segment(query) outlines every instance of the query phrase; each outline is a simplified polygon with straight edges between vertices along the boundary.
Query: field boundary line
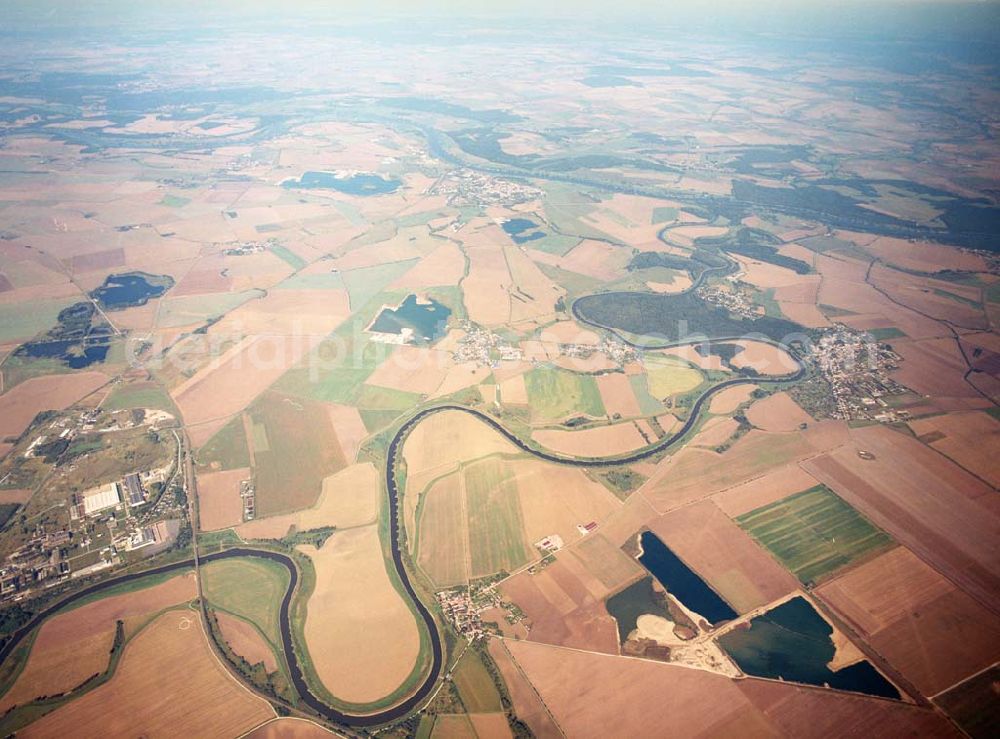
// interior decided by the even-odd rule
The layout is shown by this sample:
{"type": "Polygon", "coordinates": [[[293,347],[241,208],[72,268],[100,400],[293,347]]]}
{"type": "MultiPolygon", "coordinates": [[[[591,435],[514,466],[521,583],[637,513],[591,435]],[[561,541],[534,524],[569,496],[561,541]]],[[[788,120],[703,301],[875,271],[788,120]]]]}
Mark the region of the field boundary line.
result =
{"type": "Polygon", "coordinates": [[[244,691],[255,699],[261,701],[266,704],[269,710],[273,712],[275,718],[279,717],[273,703],[255,692],[233,674],[232,670],[228,665],[218,654],[207,633],[208,625],[205,621],[204,615],[200,607],[197,612],[197,621],[200,625],[200,629],[202,638],[206,644],[211,655],[227,678],[238,685],[240,689],[244,691]]]}
{"type": "Polygon", "coordinates": [[[929,700],[934,701],[940,696],[973,679],[982,675],[990,670],[1000,666],[1000,661],[996,661],[969,675],[961,679],[955,683],[934,694],[935,695],[928,696],[929,700]]]}
{"type": "Polygon", "coordinates": [[[566,732],[558,721],[533,683],[528,677],[519,663],[506,646],[506,639],[503,637],[499,637],[501,644],[512,664],[533,692],[544,710],[563,737],[568,737],[566,732]]]}

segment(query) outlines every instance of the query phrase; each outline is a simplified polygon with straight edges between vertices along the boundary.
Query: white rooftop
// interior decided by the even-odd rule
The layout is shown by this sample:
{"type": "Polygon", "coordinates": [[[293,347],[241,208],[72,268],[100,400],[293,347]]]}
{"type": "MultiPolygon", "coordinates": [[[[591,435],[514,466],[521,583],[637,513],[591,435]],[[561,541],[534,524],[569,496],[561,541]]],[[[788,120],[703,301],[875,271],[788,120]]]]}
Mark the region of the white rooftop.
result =
{"type": "Polygon", "coordinates": [[[98,488],[86,492],[83,499],[85,515],[90,515],[117,506],[121,501],[119,484],[115,481],[98,488]]]}

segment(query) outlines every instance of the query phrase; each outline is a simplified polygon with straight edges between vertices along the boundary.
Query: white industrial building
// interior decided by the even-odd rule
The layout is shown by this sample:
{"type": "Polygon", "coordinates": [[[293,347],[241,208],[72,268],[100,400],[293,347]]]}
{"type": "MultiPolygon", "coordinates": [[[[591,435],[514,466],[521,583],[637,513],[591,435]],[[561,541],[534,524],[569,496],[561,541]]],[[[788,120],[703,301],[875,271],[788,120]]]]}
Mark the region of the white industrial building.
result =
{"type": "Polygon", "coordinates": [[[121,503],[121,492],[119,483],[115,482],[111,482],[103,486],[85,492],[83,496],[84,514],[89,516],[117,506],[121,503]]]}

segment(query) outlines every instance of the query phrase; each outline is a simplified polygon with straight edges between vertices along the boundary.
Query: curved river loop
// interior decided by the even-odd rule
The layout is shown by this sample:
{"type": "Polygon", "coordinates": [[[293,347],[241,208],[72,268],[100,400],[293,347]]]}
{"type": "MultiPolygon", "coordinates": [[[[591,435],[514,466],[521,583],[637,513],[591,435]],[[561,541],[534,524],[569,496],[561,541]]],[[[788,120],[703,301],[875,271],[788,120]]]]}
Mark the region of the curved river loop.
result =
{"type": "MultiPolygon", "coordinates": [[[[594,458],[578,458],[553,453],[530,445],[491,416],[477,409],[446,403],[419,409],[404,421],[392,437],[387,449],[385,471],[392,564],[411,607],[427,636],[431,653],[430,665],[420,683],[407,698],[388,708],[364,715],[345,713],[316,696],[307,682],[293,643],[291,619],[292,603],[299,580],[298,568],[291,557],[278,551],[248,547],[238,547],[199,556],[201,563],[241,557],[259,557],[281,564],[289,572],[289,584],[280,604],[279,627],[292,685],[300,702],[318,715],[335,724],[360,727],[373,727],[401,719],[417,708],[433,694],[442,676],[444,653],[441,634],[431,612],[418,596],[405,566],[400,539],[402,523],[399,515],[400,491],[396,468],[401,449],[410,432],[431,415],[446,411],[466,413],[486,424],[524,452],[547,462],[578,467],[604,468],[633,463],[650,458],[679,444],[700,420],[702,412],[713,396],[730,387],[746,384],[780,384],[797,381],[805,375],[806,365],[785,345],[755,336],[753,340],[769,343],[786,351],[796,364],[794,372],[778,376],[739,377],[723,381],[705,390],[693,403],[687,418],[679,429],[648,446],[622,455],[594,458]]],[[[6,660],[24,639],[47,618],[75,602],[140,578],[193,568],[196,564],[194,558],[143,571],[119,576],[85,587],[37,613],[23,626],[14,632],[0,650],[0,663],[6,660]]],[[[706,337],[654,346],[635,343],[611,327],[595,324],[578,314],[575,302],[570,309],[578,321],[613,333],[623,342],[635,348],[651,350],[710,342],[732,341],[744,337],[706,337]]],[[[705,276],[704,271],[684,293],[695,289],[705,276]]]]}

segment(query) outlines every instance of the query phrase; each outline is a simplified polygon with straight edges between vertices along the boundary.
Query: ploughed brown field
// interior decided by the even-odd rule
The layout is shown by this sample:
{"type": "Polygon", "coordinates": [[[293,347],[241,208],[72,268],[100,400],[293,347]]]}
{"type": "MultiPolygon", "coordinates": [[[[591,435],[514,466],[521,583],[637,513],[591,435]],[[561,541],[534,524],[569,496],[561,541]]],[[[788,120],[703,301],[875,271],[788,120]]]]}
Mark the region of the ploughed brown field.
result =
{"type": "Polygon", "coordinates": [[[942,692],[969,676],[989,666],[1000,658],[1000,627],[995,616],[904,547],[897,548],[850,571],[817,589],[817,594],[846,620],[893,666],[927,696],[942,692]]]}
{"type": "Polygon", "coordinates": [[[233,652],[243,657],[251,666],[262,662],[268,674],[278,668],[277,660],[273,651],[255,627],[246,621],[221,611],[217,611],[216,616],[223,638],[229,645],[233,652]]]}
{"type": "Polygon", "coordinates": [[[45,410],[61,410],[73,404],[107,383],[110,378],[103,373],[94,371],[74,374],[52,375],[29,379],[0,395],[0,439],[19,436],[28,426],[37,414],[45,410]]]}
{"type": "Polygon", "coordinates": [[[744,613],[781,598],[799,588],[797,580],[761,548],[711,501],[702,501],[676,510],[650,522],[649,526],[671,550],[699,575],[738,612],[744,613]]]}
{"type": "Polygon", "coordinates": [[[246,735],[247,739],[328,739],[337,735],[306,719],[290,717],[273,719],[255,729],[246,735]]]}
{"type": "Polygon", "coordinates": [[[644,571],[638,564],[598,534],[591,534],[578,544],[557,554],[555,562],[534,575],[525,571],[505,581],[501,586],[502,593],[523,610],[530,622],[529,638],[535,641],[603,652],[617,655],[619,642],[616,624],[607,611],[602,600],[610,594],[643,575],[644,571]]]}
{"type": "Polygon", "coordinates": [[[176,610],[161,615],[126,646],[117,671],[111,681],[50,713],[24,730],[22,736],[41,737],[80,735],[210,736],[241,734],[275,715],[269,705],[242,686],[223,668],[209,646],[198,613],[186,610],[176,610]]]}
{"type": "Polygon", "coordinates": [[[805,469],[869,519],[993,612],[1000,612],[1000,553],[994,543],[1000,539],[1000,515],[995,491],[948,459],[911,437],[881,425],[851,430],[851,443],[836,450],[802,463],[805,469]],[[861,459],[859,450],[873,455],[875,459],[861,459]]]}
{"type": "Polygon", "coordinates": [[[506,640],[502,643],[564,733],[569,736],[642,736],[652,728],[682,736],[710,737],[727,735],[800,737],[804,736],[911,735],[958,736],[949,723],[931,710],[904,703],[869,698],[859,695],[753,678],[734,680],[714,673],[638,658],[595,654],[523,641],[506,640]]]}
{"type": "Polygon", "coordinates": [[[193,574],[182,574],[152,587],[95,601],[52,617],[39,628],[26,664],[13,686],[0,700],[0,711],[17,704],[23,704],[41,696],[58,694],[73,689],[92,676],[107,669],[117,621],[124,621],[128,630],[140,626],[147,616],[165,608],[183,603],[198,596],[193,574]]]}

